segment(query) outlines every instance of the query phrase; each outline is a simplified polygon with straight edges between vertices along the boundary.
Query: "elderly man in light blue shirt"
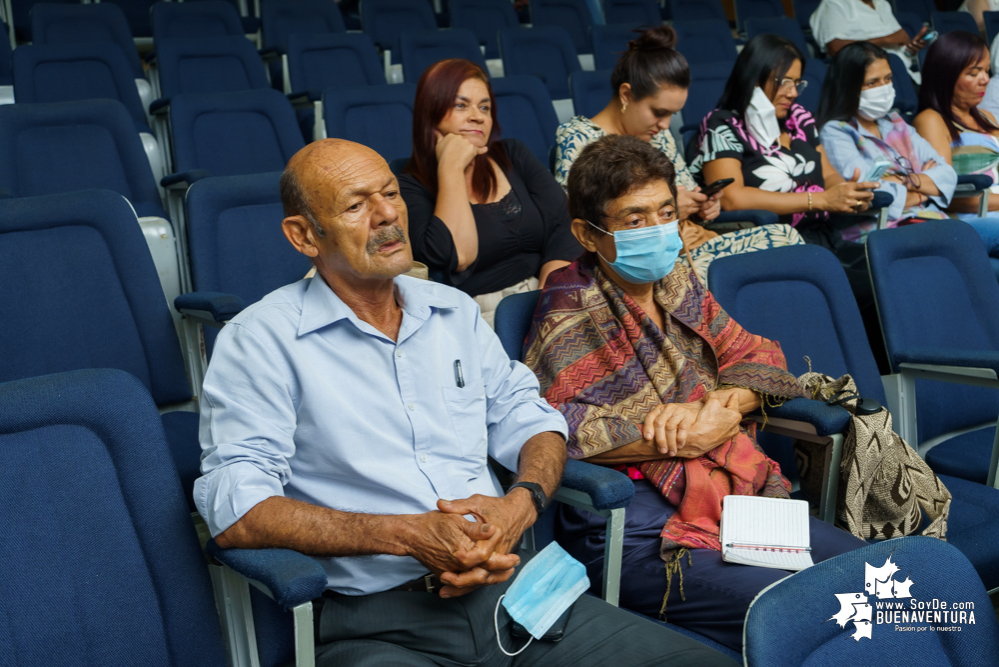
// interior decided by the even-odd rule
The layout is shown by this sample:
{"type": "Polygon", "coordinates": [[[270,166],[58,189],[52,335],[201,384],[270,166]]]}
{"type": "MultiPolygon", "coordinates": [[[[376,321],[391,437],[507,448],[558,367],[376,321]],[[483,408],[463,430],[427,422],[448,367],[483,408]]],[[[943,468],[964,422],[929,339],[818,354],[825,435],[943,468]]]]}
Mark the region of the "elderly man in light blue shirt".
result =
{"type": "Polygon", "coordinates": [[[220,546],[249,548],[286,547],[317,557],[329,576],[319,621],[318,664],[382,665],[549,664],[704,664],[724,657],[586,595],[575,603],[562,643],[536,642],[515,659],[497,650],[497,631],[505,646],[516,645],[507,623],[493,630],[493,611],[520,561],[519,540],[558,487],[566,456],[564,419],[540,398],[534,373],[507,357],[493,331],[480,318],[474,301],[456,289],[399,275],[412,267],[405,206],[388,165],[372,150],[341,140],[327,140],[309,145],[292,158],[282,179],[283,231],[294,247],[314,260],[317,276],[275,291],[234,318],[219,336],[203,390],[201,431],[203,476],[195,483],[195,501],[220,546]],[[489,456],[517,475],[506,495],[486,461],[489,456]]]}

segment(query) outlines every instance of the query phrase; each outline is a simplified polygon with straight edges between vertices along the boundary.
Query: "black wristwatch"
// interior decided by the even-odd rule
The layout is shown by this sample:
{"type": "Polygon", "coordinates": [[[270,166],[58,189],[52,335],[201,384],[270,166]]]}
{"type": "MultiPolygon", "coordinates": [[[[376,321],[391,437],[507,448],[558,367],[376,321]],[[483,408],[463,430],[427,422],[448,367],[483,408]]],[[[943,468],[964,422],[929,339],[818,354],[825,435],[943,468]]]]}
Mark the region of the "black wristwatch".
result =
{"type": "Polygon", "coordinates": [[[541,485],[537,483],[529,482],[518,482],[509,487],[508,492],[519,487],[527,489],[530,493],[538,516],[540,517],[544,512],[548,502],[547,497],[541,485]]]}

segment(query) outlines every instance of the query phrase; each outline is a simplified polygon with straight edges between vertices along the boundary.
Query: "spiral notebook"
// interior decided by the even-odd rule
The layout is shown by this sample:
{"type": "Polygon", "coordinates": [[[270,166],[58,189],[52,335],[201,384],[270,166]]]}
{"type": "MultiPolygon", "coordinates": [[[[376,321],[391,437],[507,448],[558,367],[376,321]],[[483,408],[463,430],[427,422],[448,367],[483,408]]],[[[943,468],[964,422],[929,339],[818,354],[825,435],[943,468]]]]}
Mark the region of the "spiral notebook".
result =
{"type": "Polygon", "coordinates": [[[753,566],[799,571],[813,565],[810,553],[809,516],[809,506],[806,501],[748,496],[731,496],[724,497],[720,529],[723,561],[753,566]]]}

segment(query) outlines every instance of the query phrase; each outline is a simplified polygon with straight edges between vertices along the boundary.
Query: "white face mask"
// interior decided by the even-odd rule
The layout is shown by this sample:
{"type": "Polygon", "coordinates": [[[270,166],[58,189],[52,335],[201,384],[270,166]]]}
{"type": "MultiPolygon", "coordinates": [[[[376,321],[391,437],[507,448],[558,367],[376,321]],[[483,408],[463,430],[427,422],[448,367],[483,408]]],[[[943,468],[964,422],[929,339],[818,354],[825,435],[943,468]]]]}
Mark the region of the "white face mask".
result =
{"type": "Polygon", "coordinates": [[[746,119],[749,132],[763,148],[768,148],[776,142],[780,135],[780,130],[775,112],[775,108],[763,90],[757,86],[754,90],[751,100],[746,112],[746,119]]]}
{"type": "Polygon", "coordinates": [[[861,90],[858,111],[858,115],[867,120],[874,121],[883,117],[893,108],[895,97],[895,92],[893,84],[888,84],[868,89],[861,90]]]}

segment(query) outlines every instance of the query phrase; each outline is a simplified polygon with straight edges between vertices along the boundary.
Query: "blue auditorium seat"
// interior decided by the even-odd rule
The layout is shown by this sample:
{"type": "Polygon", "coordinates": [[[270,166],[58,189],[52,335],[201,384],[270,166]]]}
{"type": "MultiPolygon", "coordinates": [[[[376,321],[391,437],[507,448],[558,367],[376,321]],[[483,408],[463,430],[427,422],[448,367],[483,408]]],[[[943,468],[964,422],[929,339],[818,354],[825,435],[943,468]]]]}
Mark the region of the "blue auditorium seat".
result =
{"type": "Polygon", "coordinates": [[[690,65],[703,65],[715,63],[727,63],[729,67],[733,66],[738,55],[735,40],[727,21],[716,19],[674,21],[673,27],[677,34],[677,48],[685,57],[690,65]]]}
{"type": "Polygon", "coordinates": [[[797,102],[813,114],[817,113],[823,85],[827,71],[827,67],[824,61],[814,58],[808,58],[805,64],[802,78],[808,82],[808,85],[804,91],[798,94],[797,102]]]}
{"type": "Polygon", "coordinates": [[[688,98],[683,110],[683,126],[682,131],[686,132],[691,129],[698,127],[708,113],[715,109],[724,89],[732,68],[729,62],[690,65],[691,77],[691,84],[688,90],[688,98]]]}
{"type": "Polygon", "coordinates": [[[304,146],[292,106],[285,96],[271,89],[211,94],[184,94],[173,96],[170,107],[170,120],[173,136],[175,174],[164,179],[164,186],[184,182],[189,184],[203,177],[260,173],[283,170],[289,159],[304,146]]]}
{"type": "Polygon", "coordinates": [[[476,63],[485,70],[486,64],[477,39],[471,31],[459,28],[454,28],[447,30],[438,30],[418,32],[404,32],[400,38],[400,54],[405,82],[417,83],[424,70],[435,62],[450,58],[463,58],[476,63]]]}
{"type": "Polygon", "coordinates": [[[353,33],[332,35],[319,34],[292,35],[289,39],[288,64],[292,91],[307,92],[312,100],[320,99],[323,89],[340,90],[386,83],[384,70],[379,62],[376,48],[368,35],[353,33]]]}
{"type": "Polygon", "coordinates": [[[932,12],[936,11],[935,0],[891,0],[891,3],[894,7],[896,18],[899,12],[910,12],[917,15],[921,22],[930,23],[932,18],[932,12]]]}
{"type": "Polygon", "coordinates": [[[377,152],[388,161],[409,156],[412,152],[412,119],[416,85],[412,83],[383,85],[347,90],[329,90],[324,93],[323,102],[327,137],[347,139],[368,146],[377,152]]]}
{"type": "Polygon", "coordinates": [[[225,667],[229,664],[209,576],[155,405],[143,383],[122,370],[75,370],[0,384],[0,445],[5,461],[0,482],[0,497],[8,508],[1,525],[6,536],[0,547],[0,577],[4,582],[0,631],[4,637],[5,662],[28,667],[59,665],[170,665],[174,667],[225,667]]]}
{"type": "Polygon", "coordinates": [[[907,64],[897,55],[890,53],[888,58],[892,73],[892,81],[895,91],[895,107],[904,114],[914,114],[918,107],[918,98],[912,81],[909,75],[907,64]]]}
{"type": "MultiPolygon", "coordinates": [[[[799,375],[809,371],[806,355],[811,361],[811,369],[837,378],[848,372],[855,381],[861,396],[873,398],[883,406],[888,406],[886,394],[864,329],[859,310],[839,261],[830,251],[815,245],[798,245],[730,256],[712,262],[708,288],[728,314],[750,332],[781,342],[790,373],[799,375]]],[[[999,490],[955,477],[938,475],[953,497],[948,526],[947,541],[958,548],[971,561],[988,590],[999,586],[999,490]]],[[[797,405],[802,399],[795,399],[776,409],[767,408],[767,416],[781,418],[798,413],[803,415],[791,418],[811,420],[797,405]]],[[[829,427],[817,430],[820,435],[838,431],[832,418],[823,418],[829,427]]],[[[921,225],[872,233],[888,235],[907,229],[918,229],[921,225]]],[[[894,428],[899,433],[901,419],[896,415],[894,428]]],[[[998,290],[995,279],[989,269],[990,284],[998,290]]]]}
{"type": "Polygon", "coordinates": [[[591,118],[604,109],[615,94],[611,85],[612,70],[604,69],[590,72],[582,71],[574,73],[570,78],[570,86],[574,107],[576,114],[591,118]]]}
{"type": "Polygon", "coordinates": [[[775,584],[753,601],[747,614],[744,652],[747,665],[780,665],[787,667],[826,665],[857,665],[894,664],[943,666],[999,664],[999,630],[987,592],[965,556],[944,541],[926,537],[907,537],[868,546],[821,562],[775,584]],[[856,592],[858,604],[865,603],[870,614],[880,605],[901,603],[908,612],[913,609],[910,603],[967,603],[985,611],[976,615],[975,624],[945,623],[959,628],[962,633],[934,631],[939,623],[916,621],[904,624],[878,623],[878,615],[871,616],[870,635],[861,636],[859,624],[845,619],[842,626],[829,616],[841,612],[838,596],[856,592]],[[888,577],[897,582],[911,581],[910,599],[886,600],[863,587],[872,568],[881,568],[890,560],[899,570],[888,577]],[[898,627],[913,628],[908,632],[897,631],[898,627]]]}
{"type": "Polygon", "coordinates": [[[98,99],[45,104],[17,104],[0,106],[0,190],[13,197],[29,197],[96,188],[112,190],[127,199],[140,217],[151,216],[166,218],[150,165],[132,119],[125,107],[119,101],[98,99]]]}
{"type": "Polygon", "coordinates": [[[167,39],[192,39],[231,36],[245,36],[244,27],[238,11],[231,3],[224,0],[205,0],[197,2],[157,2],[152,6],[151,16],[154,44],[158,44],[167,39]]]}
{"type": "Polygon", "coordinates": [[[550,25],[530,28],[504,28],[499,30],[500,51],[506,76],[519,75],[532,75],[538,78],[545,84],[552,99],[565,99],[571,97],[568,85],[569,76],[581,68],[575,47],[569,34],[559,26],[550,25]]]}
{"type": "Polygon", "coordinates": [[[80,0],[10,0],[11,15],[7,21],[12,21],[15,34],[16,42],[23,43],[37,41],[33,36],[33,13],[35,5],[42,4],[50,5],[63,4],[80,6],[80,0]]]}
{"type": "Polygon", "coordinates": [[[534,27],[555,26],[560,27],[568,33],[577,53],[593,53],[590,30],[594,23],[593,16],[585,0],[532,0],[530,7],[534,27]]]}
{"type": "Polygon", "coordinates": [[[809,21],[811,16],[821,3],[821,0],[794,0],[794,8],[795,18],[803,31],[810,32],[810,25],[809,21]]]}
{"type": "Polygon", "coordinates": [[[630,24],[633,28],[642,27],[653,27],[661,25],[663,21],[659,3],[655,0],[604,0],[604,16],[607,24],[630,24]]]}
{"type": "Polygon", "coordinates": [[[383,51],[391,51],[391,62],[397,64],[401,62],[399,53],[401,33],[412,31],[428,31],[437,29],[437,22],[430,3],[426,0],[362,0],[361,5],[361,21],[364,32],[370,36],[378,48],[383,51]]]}
{"type": "Polygon", "coordinates": [[[43,103],[93,99],[112,99],[121,102],[129,112],[138,132],[152,133],[129,67],[125,58],[115,44],[94,42],[62,44],[23,45],[14,52],[15,88],[16,99],[22,103],[43,103]]]}
{"type": "Polygon", "coordinates": [[[977,24],[973,16],[969,12],[953,11],[932,11],[932,27],[941,34],[954,31],[964,31],[969,32],[975,35],[979,35],[977,24]]]}
{"type": "Polygon", "coordinates": [[[158,0],[102,0],[101,4],[113,4],[119,6],[125,16],[133,36],[139,38],[152,37],[151,8],[158,0]]]}
{"type": "Polygon", "coordinates": [[[470,30],[475,34],[480,44],[485,46],[485,58],[490,59],[500,58],[497,34],[499,28],[519,27],[518,17],[511,3],[507,0],[450,0],[451,24],[453,28],[462,28],[470,30]]]}
{"type": "Polygon", "coordinates": [[[594,64],[596,70],[613,69],[621,55],[628,50],[629,42],[640,37],[635,25],[628,23],[608,23],[604,25],[594,25],[592,29],[594,64]]]}
{"type": "Polygon", "coordinates": [[[782,15],[770,17],[749,17],[742,24],[744,28],[747,41],[759,34],[769,33],[778,35],[787,39],[796,45],[807,58],[810,54],[804,34],[799,25],[794,19],[782,15]]]}
{"type": "MultiPolygon", "coordinates": [[[[199,472],[198,412],[188,412],[192,396],[177,334],[153,260],[132,207],[118,194],[102,189],[0,201],[0,317],[5,324],[0,330],[0,382],[78,369],[113,368],[133,374],[148,390],[159,408],[183,408],[162,413],[161,420],[188,503],[192,502],[191,490],[199,472]]],[[[140,452],[145,440],[131,442],[131,446],[140,452]]],[[[77,473],[88,468],[76,465],[77,473]]]]}
{"type": "Polygon", "coordinates": [[[510,75],[494,79],[490,82],[497,104],[497,118],[502,130],[502,137],[517,139],[524,143],[543,164],[549,165],[549,151],[554,144],[558,121],[552,102],[544,85],[537,77],[520,75],[510,75]]]}
{"type": "MultiPolygon", "coordinates": [[[[239,0],[223,0],[234,8],[239,13],[243,28],[243,32],[249,35],[257,32],[260,28],[260,21],[258,17],[255,13],[257,3],[246,0],[245,4],[239,0]]],[[[185,0],[185,2],[213,2],[216,0],[185,0]]]]}
{"type": "Polygon", "coordinates": [[[770,18],[787,17],[781,0],[734,0],[737,27],[740,32],[747,32],[746,20],[752,18],[770,18]]]}
{"type": "Polygon", "coordinates": [[[673,21],[723,20],[727,22],[727,16],[720,0],[666,0],[666,4],[669,6],[673,21]]]}
{"type": "Polygon", "coordinates": [[[930,440],[948,438],[925,453],[926,460],[935,471],[990,485],[995,484],[994,439],[996,418],[999,413],[999,380],[973,382],[934,366],[973,368],[999,369],[999,288],[980,237],[968,224],[957,220],[944,220],[891,230],[869,237],[868,255],[878,311],[892,369],[903,386],[903,397],[913,393],[906,419],[899,418],[900,433],[922,453],[930,440]],[[962,435],[947,437],[957,430],[980,425],[986,426],[962,435]],[[925,365],[929,370],[918,370],[911,365],[925,365]],[[939,376],[931,376],[933,369],[942,371],[939,376]]]}
{"type": "Polygon", "coordinates": [[[999,12],[995,11],[985,11],[983,14],[986,30],[986,38],[989,45],[991,45],[999,31],[999,12]]]}
{"type": "Polygon", "coordinates": [[[164,100],[181,93],[217,93],[270,88],[262,61],[252,42],[242,36],[226,36],[207,39],[169,39],[157,44],[157,66],[161,91],[164,100]]]}
{"type": "MultiPolygon", "coordinates": [[[[190,187],[186,197],[187,227],[192,283],[195,293],[184,295],[177,306],[216,313],[228,320],[246,306],[256,302],[272,291],[302,279],[312,266],[309,259],[295,250],[283,235],[280,222],[284,217],[279,188],[280,171],[270,173],[201,179],[190,187]]],[[[204,330],[207,352],[210,356],[217,331],[207,326],[204,330]]]]}
{"type": "Polygon", "coordinates": [[[261,7],[261,24],[264,50],[275,49],[282,53],[287,53],[289,37],[294,34],[331,34],[344,33],[346,29],[340,11],[335,3],[324,0],[266,0],[261,7]]]}

